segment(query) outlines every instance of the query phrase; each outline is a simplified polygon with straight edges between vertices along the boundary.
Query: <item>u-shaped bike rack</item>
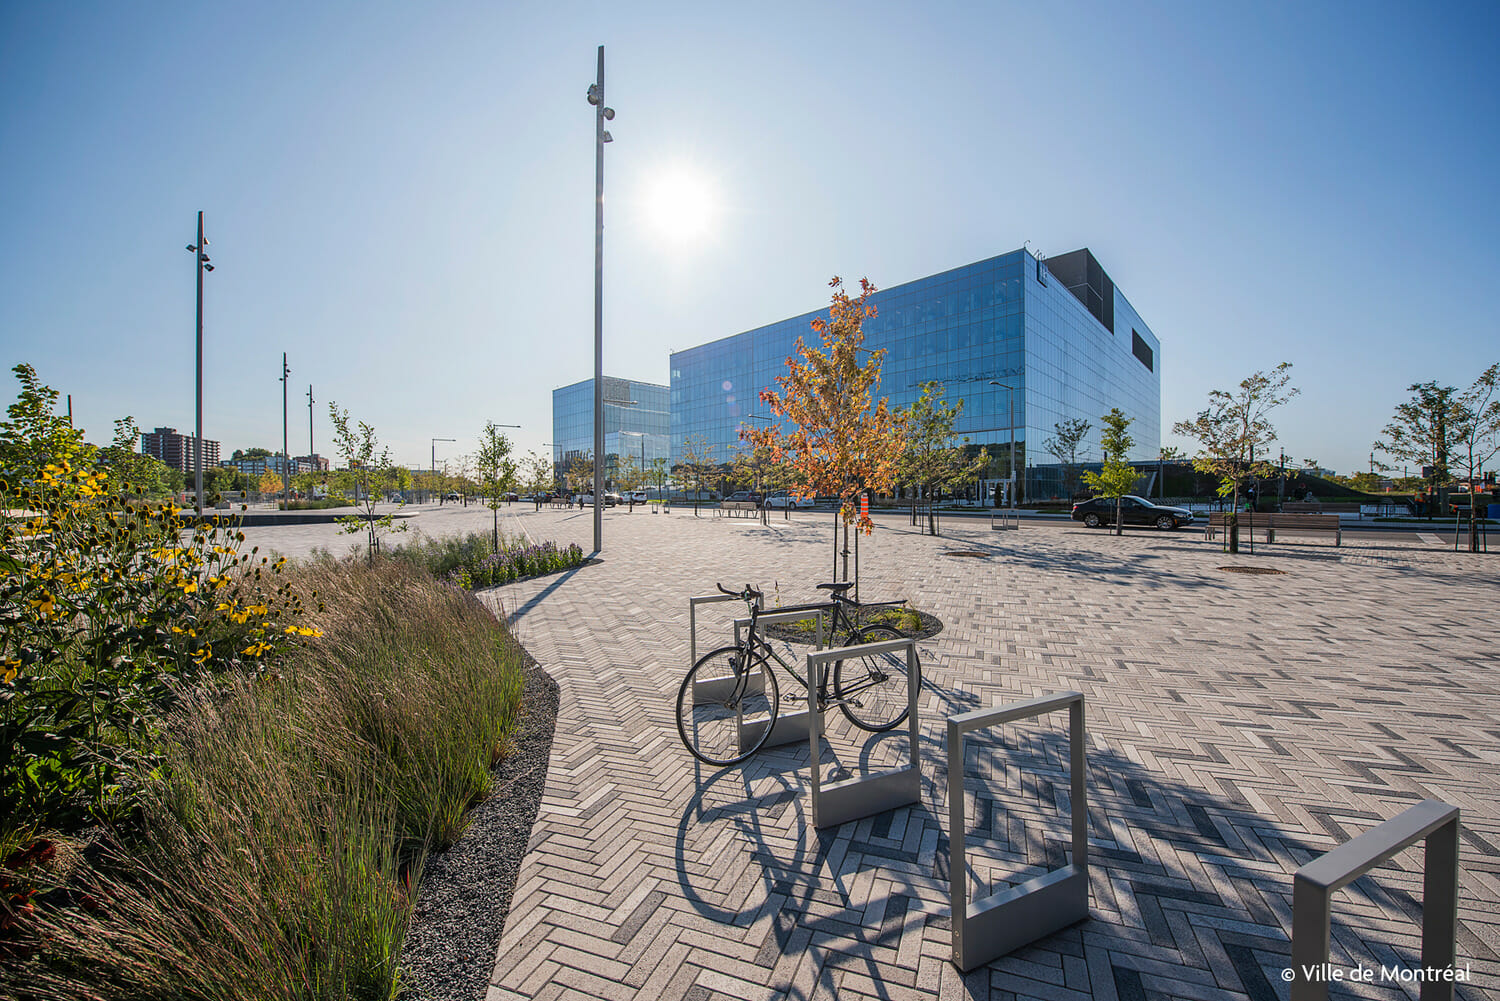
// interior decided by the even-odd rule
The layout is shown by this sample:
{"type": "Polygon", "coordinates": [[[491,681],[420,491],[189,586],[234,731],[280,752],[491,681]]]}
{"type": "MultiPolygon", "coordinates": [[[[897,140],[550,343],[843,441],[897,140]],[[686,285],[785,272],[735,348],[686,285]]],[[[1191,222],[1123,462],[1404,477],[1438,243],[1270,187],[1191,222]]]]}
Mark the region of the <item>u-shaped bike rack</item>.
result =
{"type": "Polygon", "coordinates": [[[1066,692],[985,710],[977,710],[948,718],[947,731],[950,863],[953,961],[964,973],[1088,916],[1087,831],[1084,702],[1082,693],[1066,692]],[[974,731],[1063,709],[1069,709],[1072,842],[1071,864],[971,903],[968,899],[965,842],[966,819],[963,783],[964,735],[974,731]]]}
{"type": "Polygon", "coordinates": [[[1293,912],[1291,1001],[1323,1001],[1328,995],[1327,964],[1329,960],[1332,893],[1419,840],[1425,839],[1422,912],[1421,963],[1424,971],[1434,971],[1422,979],[1419,1001],[1452,1001],[1456,955],[1457,893],[1459,863],[1459,808],[1436,800],[1425,800],[1301,867],[1293,877],[1293,912]]]}
{"type": "MultiPolygon", "coordinates": [[[[1070,691],[948,717],[947,740],[952,961],[964,973],[1088,917],[1088,832],[1084,695],[1070,691]],[[1072,863],[970,903],[965,848],[964,737],[974,731],[1065,709],[1069,711],[1072,863]]],[[[1424,970],[1419,1001],[1452,1001],[1455,978],[1460,815],[1458,807],[1428,799],[1306,864],[1293,875],[1290,1001],[1326,1001],[1329,966],[1332,894],[1419,840],[1425,840],[1421,962],[1424,970]]],[[[856,656],[904,652],[907,657],[910,765],[829,783],[822,782],[820,762],[821,714],[812,711],[790,714],[797,727],[786,734],[773,733],[767,745],[802,740],[802,725],[809,740],[813,823],[819,829],[921,802],[918,703],[921,679],[914,638],[809,652],[806,659],[808,692],[816,692],[826,664],[856,656]]],[[[690,597],[690,652],[696,664],[696,605],[738,599],[737,595],[690,597]]],[[[761,623],[807,618],[805,611],[758,616],[761,623]]],[[[734,619],[736,642],[749,619],[734,619]]],[[[742,746],[751,726],[742,722],[742,746]]],[[[818,644],[824,641],[820,615],[818,644]]]]}
{"type": "Polygon", "coordinates": [[[812,813],[815,827],[823,828],[866,817],[902,806],[920,803],[918,696],[920,689],[920,664],[916,654],[916,641],[910,637],[813,652],[807,655],[808,691],[815,694],[824,665],[857,656],[873,656],[904,651],[907,662],[910,764],[904,768],[888,769],[831,783],[821,781],[820,740],[822,733],[822,715],[817,712],[810,713],[808,731],[811,767],[812,813]]]}

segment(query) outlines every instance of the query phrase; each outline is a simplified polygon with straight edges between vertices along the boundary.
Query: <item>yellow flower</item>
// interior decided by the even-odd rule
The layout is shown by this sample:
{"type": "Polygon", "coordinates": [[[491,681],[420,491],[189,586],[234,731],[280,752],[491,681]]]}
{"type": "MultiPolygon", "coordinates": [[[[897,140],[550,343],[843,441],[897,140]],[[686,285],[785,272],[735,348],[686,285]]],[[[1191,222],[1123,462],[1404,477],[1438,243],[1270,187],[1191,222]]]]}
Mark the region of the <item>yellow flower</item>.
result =
{"type": "Polygon", "coordinates": [[[5,660],[4,664],[3,681],[10,684],[16,677],[22,661],[13,658],[5,660]]]}
{"type": "Polygon", "coordinates": [[[43,590],[41,598],[30,600],[31,608],[38,610],[45,618],[51,618],[55,613],[54,597],[49,593],[43,590]]]}
{"type": "Polygon", "coordinates": [[[189,581],[183,585],[184,593],[195,593],[198,588],[197,581],[189,581]]]}

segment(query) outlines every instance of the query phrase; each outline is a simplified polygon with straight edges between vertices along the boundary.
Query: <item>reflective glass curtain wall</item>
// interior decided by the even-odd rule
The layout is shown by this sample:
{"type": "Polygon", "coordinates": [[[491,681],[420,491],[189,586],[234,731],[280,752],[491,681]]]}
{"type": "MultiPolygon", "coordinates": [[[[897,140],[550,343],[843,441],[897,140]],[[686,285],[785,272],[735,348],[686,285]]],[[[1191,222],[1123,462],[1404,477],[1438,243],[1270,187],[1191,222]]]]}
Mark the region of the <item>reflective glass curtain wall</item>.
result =
{"type": "MultiPolygon", "coordinates": [[[[607,377],[604,381],[604,438],[607,477],[613,479],[619,457],[627,454],[639,465],[643,455],[648,468],[653,460],[669,458],[668,386],[607,377]]],[[[576,457],[591,457],[593,452],[593,379],[553,390],[553,461],[560,474],[576,457]]]]}
{"type": "MultiPolygon", "coordinates": [[[[1020,250],[878,292],[871,298],[878,315],[864,323],[866,348],[886,350],[878,392],[899,408],[918,400],[924,381],[943,383],[948,401],[965,400],[957,432],[989,450],[993,481],[1007,477],[1012,432],[1018,470],[1056,462],[1042,447],[1057,421],[1079,416],[1094,425],[1079,452],[1098,456],[1099,417],[1113,405],[1135,418],[1136,458],[1154,457],[1159,446],[1159,343],[1118,290],[1112,287],[1114,333],[1028,252],[1020,250]],[[1148,369],[1132,351],[1133,335],[1153,354],[1154,368],[1148,369]]],[[[715,462],[731,462],[739,447],[740,426],[763,426],[770,412],[758,398],[761,388],[775,388],[799,337],[819,345],[809,321],[827,312],[818,310],[673,354],[671,358],[671,459],[680,463],[687,438],[703,438],[715,462]]],[[[1033,471],[1028,484],[1042,488],[1047,477],[1033,471]]]]}

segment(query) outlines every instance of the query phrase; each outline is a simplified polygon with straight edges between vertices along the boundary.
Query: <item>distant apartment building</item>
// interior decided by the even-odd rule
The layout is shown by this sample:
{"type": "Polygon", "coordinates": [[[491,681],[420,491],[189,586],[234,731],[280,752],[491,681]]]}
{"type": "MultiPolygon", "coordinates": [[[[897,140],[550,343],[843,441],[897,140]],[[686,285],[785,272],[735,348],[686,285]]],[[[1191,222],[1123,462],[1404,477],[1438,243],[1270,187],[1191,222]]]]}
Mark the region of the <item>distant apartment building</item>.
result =
{"type": "MultiPolygon", "coordinates": [[[[285,476],[289,470],[291,475],[313,471],[313,466],[308,457],[295,457],[289,464],[283,456],[268,456],[225,460],[219,465],[234,469],[242,475],[252,480],[257,480],[269,471],[277,476],[285,476]]],[[[325,459],[323,469],[327,468],[325,459]]]]}
{"type": "MultiPolygon", "coordinates": [[[[158,427],[152,432],[141,432],[141,453],[155,457],[171,467],[187,473],[194,472],[195,436],[178,434],[175,428],[158,427]]],[[[220,464],[220,442],[204,439],[202,443],[202,461],[205,469],[220,464]]]]}
{"type": "Polygon", "coordinates": [[[326,472],[330,471],[330,459],[314,453],[310,455],[293,457],[293,462],[296,463],[299,471],[326,472]]]}

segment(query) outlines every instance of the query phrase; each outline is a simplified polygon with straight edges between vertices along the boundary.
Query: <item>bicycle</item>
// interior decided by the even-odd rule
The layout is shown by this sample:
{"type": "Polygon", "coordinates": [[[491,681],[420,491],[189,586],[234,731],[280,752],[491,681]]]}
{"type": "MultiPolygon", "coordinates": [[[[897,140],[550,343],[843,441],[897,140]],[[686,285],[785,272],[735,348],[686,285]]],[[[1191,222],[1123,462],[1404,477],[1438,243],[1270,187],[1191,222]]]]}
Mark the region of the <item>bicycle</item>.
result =
{"type": "MultiPolygon", "coordinates": [[[[749,585],[737,593],[718,584],[719,592],[744,599],[749,611],[749,624],[739,642],[702,655],[685,676],[677,696],[677,725],[682,742],[695,757],[711,765],[726,766],[743,761],[759,750],[770,736],[780,709],[781,698],[773,661],[798,683],[804,695],[788,694],[788,702],[815,699],[820,714],[835,706],[856,726],[874,733],[898,727],[909,714],[908,671],[904,651],[859,656],[834,662],[832,671],[821,676],[814,695],[807,694],[807,681],[770,646],[757,629],[763,594],[749,585]]],[[[858,603],[845,594],[852,582],[816,585],[831,592],[831,601],[782,608],[776,612],[832,612],[829,634],[831,646],[850,646],[905,638],[898,631],[881,625],[859,625],[853,613],[862,608],[892,606],[899,602],[858,603]]]]}

